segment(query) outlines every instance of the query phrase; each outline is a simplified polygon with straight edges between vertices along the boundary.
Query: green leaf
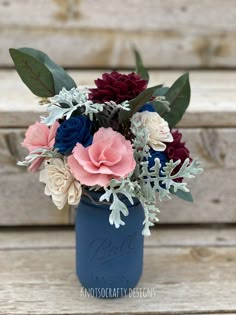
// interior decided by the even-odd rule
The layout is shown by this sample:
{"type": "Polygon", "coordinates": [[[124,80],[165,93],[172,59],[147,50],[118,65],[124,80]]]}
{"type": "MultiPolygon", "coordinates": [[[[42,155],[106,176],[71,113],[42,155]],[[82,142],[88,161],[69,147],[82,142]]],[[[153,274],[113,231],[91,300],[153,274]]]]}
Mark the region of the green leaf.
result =
{"type": "Polygon", "coordinates": [[[148,88],[143,91],[135,98],[129,101],[130,109],[130,111],[120,111],[119,115],[119,119],[120,123],[124,123],[124,122],[129,120],[129,118],[133,116],[134,113],[138,111],[141,107],[143,105],[150,100],[153,94],[156,89],[161,87],[161,85],[159,85],[152,87],[148,88]]]}
{"type": "Polygon", "coordinates": [[[46,66],[39,61],[35,58],[17,49],[10,48],[9,51],[15,65],[17,71],[22,80],[34,94],[40,97],[49,97],[55,95],[53,77],[51,73],[46,66]]]}
{"type": "Polygon", "coordinates": [[[185,192],[181,190],[177,190],[175,193],[173,187],[171,187],[170,190],[171,193],[177,196],[177,197],[181,199],[189,202],[193,202],[193,198],[191,192],[185,192]]]}
{"type": "Polygon", "coordinates": [[[18,50],[36,59],[40,62],[47,67],[47,68],[51,73],[53,77],[55,94],[58,94],[62,89],[64,86],[67,90],[71,90],[74,87],[76,87],[76,83],[74,81],[67,73],[63,68],[59,66],[55,63],[44,53],[42,51],[31,48],[21,48],[18,50]]]}
{"type": "Polygon", "coordinates": [[[165,95],[169,89],[169,87],[165,87],[163,86],[155,90],[155,93],[154,91],[153,96],[157,97],[158,96],[165,96],[165,95]]]}
{"type": "Polygon", "coordinates": [[[143,79],[149,81],[149,74],[146,68],[144,67],[141,55],[140,54],[136,48],[133,48],[133,50],[135,57],[136,64],[136,68],[135,72],[141,76],[142,78],[143,79]]]}
{"type": "Polygon", "coordinates": [[[151,102],[152,105],[157,113],[162,117],[164,116],[164,114],[169,112],[170,111],[170,107],[166,104],[162,102],[154,100],[154,101],[151,102]]]}
{"type": "Polygon", "coordinates": [[[170,112],[166,113],[163,117],[169,124],[170,127],[173,127],[180,121],[188,106],[190,101],[191,89],[190,91],[189,75],[190,74],[186,73],[179,78],[174,83],[165,94],[166,99],[170,104],[170,108],[171,108],[170,112]]]}

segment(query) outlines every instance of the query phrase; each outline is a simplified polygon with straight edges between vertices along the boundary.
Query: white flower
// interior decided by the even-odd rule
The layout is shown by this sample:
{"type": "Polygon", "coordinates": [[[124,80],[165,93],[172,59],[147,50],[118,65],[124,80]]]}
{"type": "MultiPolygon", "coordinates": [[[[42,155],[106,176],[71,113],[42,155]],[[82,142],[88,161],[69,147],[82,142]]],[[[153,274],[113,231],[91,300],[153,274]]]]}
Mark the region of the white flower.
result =
{"type": "Polygon", "coordinates": [[[82,188],[80,182],[76,181],[70,171],[69,166],[61,159],[57,158],[53,158],[45,162],[45,167],[41,172],[40,170],[40,175],[39,180],[46,184],[45,189],[45,194],[52,197],[53,203],[59,208],[57,209],[62,209],[65,205],[67,201],[71,205],[75,205],[79,203],[81,196],[82,192],[82,188]]]}
{"type": "MultiPolygon", "coordinates": [[[[164,151],[166,147],[166,145],[162,142],[172,142],[173,138],[169,128],[168,124],[158,113],[154,112],[151,112],[146,111],[142,112],[138,112],[134,114],[133,119],[140,122],[141,124],[140,128],[144,127],[147,129],[148,133],[148,143],[151,148],[156,151],[164,151]]],[[[132,124],[132,119],[131,122],[132,124]]]]}

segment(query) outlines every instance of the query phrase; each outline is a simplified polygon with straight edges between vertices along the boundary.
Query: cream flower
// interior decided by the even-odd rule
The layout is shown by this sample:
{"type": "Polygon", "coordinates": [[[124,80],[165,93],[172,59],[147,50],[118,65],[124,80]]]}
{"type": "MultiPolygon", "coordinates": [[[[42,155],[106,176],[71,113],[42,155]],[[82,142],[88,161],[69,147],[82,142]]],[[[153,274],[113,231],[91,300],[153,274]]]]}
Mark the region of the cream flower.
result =
{"type": "Polygon", "coordinates": [[[162,142],[172,142],[173,138],[169,128],[168,124],[158,113],[154,112],[145,111],[143,112],[136,112],[132,119],[141,122],[141,126],[139,127],[144,127],[147,129],[148,133],[148,143],[151,148],[156,151],[163,151],[166,149],[166,145],[162,142]]]}
{"type": "Polygon", "coordinates": [[[68,166],[64,161],[58,158],[54,158],[46,161],[44,169],[40,171],[40,176],[39,180],[46,184],[45,189],[45,194],[52,197],[54,204],[61,210],[65,205],[67,201],[71,205],[75,205],[79,203],[81,196],[82,192],[82,188],[80,183],[74,179],[73,175],[72,175],[68,166]]]}

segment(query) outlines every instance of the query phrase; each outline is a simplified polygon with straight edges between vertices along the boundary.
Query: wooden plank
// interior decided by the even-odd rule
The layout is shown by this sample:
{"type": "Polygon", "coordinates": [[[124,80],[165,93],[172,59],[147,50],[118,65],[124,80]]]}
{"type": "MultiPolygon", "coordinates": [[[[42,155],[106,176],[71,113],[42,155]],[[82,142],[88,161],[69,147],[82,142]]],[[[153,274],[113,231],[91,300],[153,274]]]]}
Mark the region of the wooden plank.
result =
{"type": "Polygon", "coordinates": [[[114,30],[118,28],[122,30],[162,30],[173,28],[177,30],[189,27],[194,28],[201,25],[203,34],[213,30],[236,31],[235,16],[235,12],[229,10],[235,6],[234,0],[226,0],[223,8],[220,0],[214,0],[214,10],[211,10],[213,3],[211,0],[201,0],[201,4],[197,0],[193,0],[190,5],[187,0],[179,0],[178,2],[171,0],[166,0],[164,3],[159,0],[149,0],[144,3],[140,0],[130,0],[125,7],[123,0],[118,0],[112,5],[105,0],[100,0],[96,2],[92,0],[69,1],[51,0],[42,0],[36,4],[34,0],[27,0],[22,3],[16,0],[9,0],[7,4],[1,0],[1,5],[0,18],[2,26],[18,25],[20,27],[53,27],[59,29],[63,21],[66,29],[73,27],[80,28],[114,30]],[[202,6],[211,12],[207,17],[198,13],[202,13],[202,6]],[[26,14],[23,19],[19,19],[19,11],[23,9],[25,13],[31,13],[31,15],[26,14]],[[227,19],[228,24],[221,20],[215,21],[223,14],[227,19]],[[42,16],[41,13],[45,8],[47,4],[47,9],[42,16]],[[143,17],[147,18],[144,25],[143,17]],[[113,16],[112,20],[106,17],[113,16]],[[126,15],[129,12],[129,20],[126,15]],[[209,24],[211,24],[211,28],[209,31],[209,24]],[[192,19],[194,15],[194,24],[192,19]],[[62,15],[64,15],[64,22],[63,20],[62,15]],[[165,13],[169,10],[169,14],[165,13]]]}
{"type": "Polygon", "coordinates": [[[58,211],[49,198],[44,195],[43,186],[38,180],[38,174],[29,174],[22,168],[16,165],[17,161],[23,159],[27,151],[23,149],[20,144],[22,141],[24,134],[23,130],[6,129],[4,130],[0,129],[0,185],[1,189],[0,194],[1,205],[0,210],[1,221],[0,225],[9,225],[54,224],[63,224],[68,223],[69,217],[68,206],[62,211],[58,211]]]}
{"type": "MultiPolygon", "coordinates": [[[[236,80],[236,71],[193,71],[190,75],[192,90],[192,96],[189,108],[179,125],[181,127],[236,127],[236,108],[235,104],[236,96],[235,84],[236,80]]],[[[42,114],[43,108],[38,105],[38,98],[32,94],[22,82],[15,71],[0,71],[0,127],[26,127],[39,119],[40,114],[42,114]]],[[[150,71],[151,77],[150,86],[158,83],[163,83],[166,85],[170,85],[183,73],[179,71],[150,71]]],[[[100,77],[103,71],[69,71],[72,76],[79,85],[84,85],[91,86],[96,78],[100,77]]]]}
{"type": "MultiPolygon", "coordinates": [[[[218,226],[214,225],[202,226],[179,226],[177,225],[172,227],[160,225],[151,229],[151,237],[144,237],[145,247],[207,247],[236,247],[236,236],[235,227],[229,226],[218,226]]],[[[74,227],[65,228],[65,227],[40,227],[36,228],[24,227],[17,228],[10,228],[2,229],[0,233],[0,251],[7,250],[11,250],[42,249],[54,249],[65,248],[69,249],[75,247],[75,236],[74,227]]]]}
{"type": "Polygon", "coordinates": [[[63,65],[73,67],[77,66],[84,67],[130,67],[133,63],[133,56],[130,48],[133,43],[137,45],[144,56],[146,65],[150,67],[235,67],[236,41],[236,23],[234,5],[234,0],[225,0],[223,7],[220,0],[211,1],[207,0],[198,1],[194,0],[190,3],[186,0],[173,1],[149,0],[144,2],[140,0],[130,0],[128,4],[121,0],[117,1],[111,5],[107,0],[92,1],[84,0],[54,0],[49,1],[43,0],[37,2],[30,0],[22,2],[15,0],[1,1],[0,20],[1,49],[0,54],[1,65],[7,66],[12,65],[7,51],[9,47],[30,46],[47,51],[57,62],[63,65]],[[24,18],[20,17],[19,12],[24,12],[24,18]],[[203,8],[209,14],[203,14],[203,8]],[[54,42],[58,43],[55,50],[54,42]]]}
{"type": "MultiPolygon", "coordinates": [[[[225,223],[236,222],[236,201],[234,179],[236,175],[236,128],[198,129],[182,129],[183,134],[188,146],[191,150],[193,156],[198,158],[202,161],[202,165],[205,169],[204,173],[197,177],[190,185],[194,198],[194,204],[184,202],[174,197],[174,201],[168,201],[158,204],[161,211],[159,217],[161,223],[195,223],[220,222],[225,223]]],[[[0,183],[1,187],[0,196],[1,203],[0,214],[1,218],[0,225],[60,224],[74,223],[74,209],[69,210],[58,211],[53,205],[50,199],[43,194],[44,187],[38,180],[38,174],[28,174],[24,168],[16,166],[16,162],[24,158],[26,151],[21,148],[20,144],[23,140],[24,132],[22,129],[7,129],[0,129],[0,183]]]]}
{"type": "MultiPolygon", "coordinates": [[[[63,243],[61,248],[24,248],[1,249],[0,270],[0,290],[1,294],[0,305],[0,314],[33,314],[37,315],[46,314],[128,314],[220,314],[227,313],[236,314],[236,302],[235,298],[236,290],[236,275],[235,270],[236,248],[221,246],[193,247],[178,245],[170,248],[167,243],[161,246],[145,246],[143,275],[133,296],[115,300],[101,300],[88,297],[75,276],[75,264],[74,259],[75,251],[70,247],[66,248],[63,243]],[[145,296],[137,296],[138,292],[145,292],[150,292],[145,296]]],[[[194,228],[191,234],[190,230],[186,237],[190,237],[193,245],[196,237],[194,228]]],[[[54,235],[48,236],[48,244],[54,244],[54,235]]],[[[174,230],[177,239],[179,239],[178,230],[174,230]]],[[[184,232],[179,229],[180,234],[184,237],[184,232]]],[[[9,238],[9,244],[13,241],[9,238]]],[[[8,242],[5,238],[6,246],[8,242]]]]}

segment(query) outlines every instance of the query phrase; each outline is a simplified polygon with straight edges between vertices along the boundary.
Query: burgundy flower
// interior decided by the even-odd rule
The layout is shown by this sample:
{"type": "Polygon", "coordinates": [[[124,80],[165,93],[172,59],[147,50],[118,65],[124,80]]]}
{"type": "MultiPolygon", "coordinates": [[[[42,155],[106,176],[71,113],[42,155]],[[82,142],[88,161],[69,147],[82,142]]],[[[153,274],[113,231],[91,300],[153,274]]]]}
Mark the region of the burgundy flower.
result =
{"type": "Polygon", "coordinates": [[[112,73],[105,73],[102,75],[102,79],[98,78],[95,82],[96,88],[90,89],[89,99],[95,102],[99,103],[103,103],[107,101],[113,101],[118,104],[126,100],[130,100],[134,98],[138,95],[144,90],[146,89],[147,85],[147,81],[142,79],[140,75],[138,75],[133,72],[127,75],[125,74],[121,74],[117,72],[113,71],[112,73]]]}
{"type": "MultiPolygon", "coordinates": [[[[166,154],[169,160],[178,161],[180,158],[181,162],[175,169],[175,173],[177,173],[181,167],[186,158],[189,158],[191,162],[192,160],[190,157],[190,151],[186,148],[185,143],[186,142],[181,142],[182,136],[182,134],[177,130],[175,131],[171,131],[173,138],[173,142],[169,143],[166,143],[166,150],[164,151],[166,154]]],[[[179,182],[182,182],[182,178],[180,178],[175,181],[179,182]]]]}

